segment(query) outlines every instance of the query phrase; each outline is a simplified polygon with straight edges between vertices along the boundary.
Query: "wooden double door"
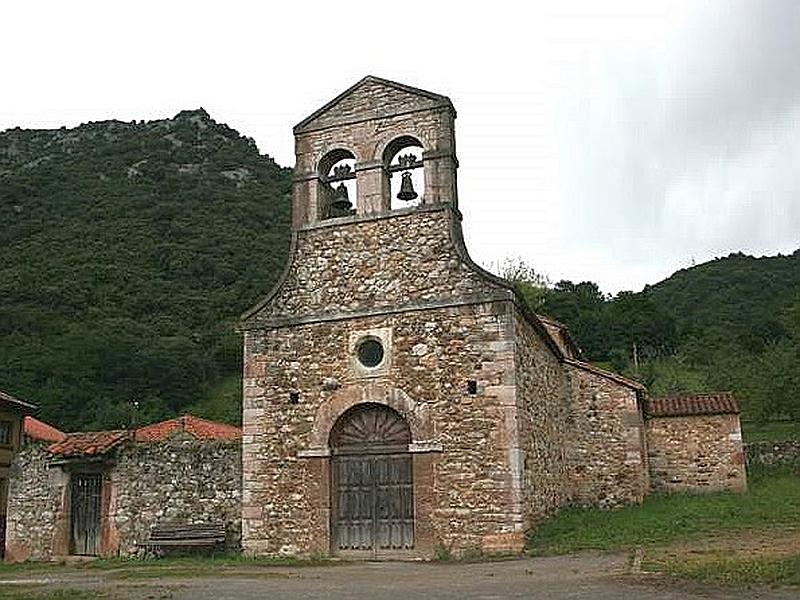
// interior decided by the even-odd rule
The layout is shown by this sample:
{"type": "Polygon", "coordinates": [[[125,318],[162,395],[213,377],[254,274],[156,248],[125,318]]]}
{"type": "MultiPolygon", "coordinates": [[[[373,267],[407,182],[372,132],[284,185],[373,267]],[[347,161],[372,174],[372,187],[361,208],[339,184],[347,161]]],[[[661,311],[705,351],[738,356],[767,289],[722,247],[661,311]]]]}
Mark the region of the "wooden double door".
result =
{"type": "Polygon", "coordinates": [[[377,404],[365,404],[345,413],[335,427],[332,436],[331,482],[332,498],[332,551],[341,554],[357,554],[374,557],[384,554],[389,555],[411,551],[414,547],[414,510],[412,458],[408,450],[410,435],[407,425],[400,415],[388,407],[377,404]]]}

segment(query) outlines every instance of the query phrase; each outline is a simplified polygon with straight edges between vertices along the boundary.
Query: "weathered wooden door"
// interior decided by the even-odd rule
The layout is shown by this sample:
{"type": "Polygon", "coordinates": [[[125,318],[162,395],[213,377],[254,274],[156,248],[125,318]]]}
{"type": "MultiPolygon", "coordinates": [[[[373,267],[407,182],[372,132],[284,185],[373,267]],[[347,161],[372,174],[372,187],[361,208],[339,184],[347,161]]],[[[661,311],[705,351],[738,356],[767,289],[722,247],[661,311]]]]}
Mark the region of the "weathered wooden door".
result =
{"type": "Polygon", "coordinates": [[[71,479],[71,553],[77,555],[97,555],[100,537],[101,497],[102,476],[98,473],[90,473],[86,474],[74,474],[71,479]]]}
{"type": "Polygon", "coordinates": [[[334,428],[331,438],[332,456],[332,544],[334,552],[359,552],[372,555],[411,550],[414,546],[414,513],[412,461],[408,449],[410,431],[407,424],[398,413],[385,406],[372,403],[358,406],[343,415],[334,428]]]}

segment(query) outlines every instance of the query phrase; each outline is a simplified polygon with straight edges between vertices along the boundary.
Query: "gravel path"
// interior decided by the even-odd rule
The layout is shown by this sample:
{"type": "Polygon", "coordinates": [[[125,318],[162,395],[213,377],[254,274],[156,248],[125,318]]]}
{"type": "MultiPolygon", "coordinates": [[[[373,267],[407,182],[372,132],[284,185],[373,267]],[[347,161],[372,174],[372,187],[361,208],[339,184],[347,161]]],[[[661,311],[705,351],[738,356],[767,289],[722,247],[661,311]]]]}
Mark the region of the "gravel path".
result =
{"type": "MultiPolygon", "coordinates": [[[[78,588],[108,591],[113,597],[145,599],[194,600],[243,600],[247,599],[294,600],[338,599],[359,600],[402,600],[431,599],[474,600],[519,599],[621,600],[726,599],[798,600],[800,593],[797,589],[736,591],[671,581],[655,576],[628,574],[627,557],[581,555],[467,564],[390,562],[357,563],[317,567],[254,567],[226,569],[200,577],[186,578],[158,577],[143,579],[120,579],[119,574],[111,571],[78,571],[43,578],[42,574],[12,577],[17,582],[48,579],[48,589],[78,588]]],[[[10,584],[7,580],[0,583],[4,587],[10,584]]]]}

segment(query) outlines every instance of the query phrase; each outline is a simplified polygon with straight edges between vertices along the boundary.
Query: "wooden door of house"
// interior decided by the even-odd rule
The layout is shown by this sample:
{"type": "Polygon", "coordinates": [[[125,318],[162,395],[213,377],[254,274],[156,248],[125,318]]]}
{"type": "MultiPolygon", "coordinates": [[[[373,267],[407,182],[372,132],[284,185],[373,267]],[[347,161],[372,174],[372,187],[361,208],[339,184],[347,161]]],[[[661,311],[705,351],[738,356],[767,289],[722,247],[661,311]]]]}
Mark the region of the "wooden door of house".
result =
{"type": "Polygon", "coordinates": [[[414,550],[414,513],[412,461],[408,449],[410,430],[400,415],[386,406],[371,403],[358,406],[344,414],[336,424],[331,437],[332,457],[332,550],[337,553],[352,553],[373,556],[414,550]]]}
{"type": "Polygon", "coordinates": [[[77,555],[97,555],[99,547],[101,516],[101,496],[102,476],[98,473],[77,473],[71,477],[71,536],[70,553],[77,555]]]}

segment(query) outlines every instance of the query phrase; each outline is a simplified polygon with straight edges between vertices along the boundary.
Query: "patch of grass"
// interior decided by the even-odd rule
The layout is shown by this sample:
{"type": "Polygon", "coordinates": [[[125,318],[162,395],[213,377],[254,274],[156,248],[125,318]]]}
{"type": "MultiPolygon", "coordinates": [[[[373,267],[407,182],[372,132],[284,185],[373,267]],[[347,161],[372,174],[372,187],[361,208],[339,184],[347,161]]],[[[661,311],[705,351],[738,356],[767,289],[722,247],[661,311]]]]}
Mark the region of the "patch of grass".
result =
{"type": "Polygon", "coordinates": [[[67,563],[63,562],[26,562],[6,564],[0,562],[0,585],[3,578],[15,575],[62,572],[88,569],[114,572],[115,577],[122,578],[189,577],[206,574],[210,568],[219,573],[227,571],[231,573],[238,572],[249,568],[279,566],[303,567],[341,564],[342,560],[335,560],[325,555],[315,555],[304,558],[282,556],[252,557],[234,553],[212,555],[180,555],[164,557],[132,558],[109,558],[67,563]]]}
{"type": "Polygon", "coordinates": [[[800,474],[784,472],[780,473],[762,473],[750,478],[748,491],[744,493],[675,494],[650,496],[643,504],[612,511],[593,509],[567,509],[535,530],[529,537],[527,547],[530,554],[560,554],[584,550],[616,551],[627,550],[640,546],[664,545],[669,543],[695,540],[705,537],[739,531],[795,528],[800,522],[800,474]]]}
{"type": "Polygon", "coordinates": [[[8,575],[34,573],[46,571],[51,572],[70,569],[71,567],[63,562],[36,562],[33,561],[29,562],[5,563],[0,562],[0,577],[8,575]]]}
{"type": "Polygon", "coordinates": [[[745,442],[781,441],[792,440],[800,440],[800,422],[788,421],[773,421],[765,423],[747,422],[742,422],[743,437],[745,442]]]}
{"type": "Polygon", "coordinates": [[[216,576],[235,576],[245,574],[249,577],[282,577],[281,573],[259,572],[258,567],[302,567],[330,565],[342,563],[323,555],[300,558],[285,556],[267,556],[253,557],[231,553],[209,556],[205,555],[183,555],[162,557],[101,559],[81,564],[83,568],[111,571],[117,579],[187,578],[207,575],[210,569],[216,576]]]}
{"type": "Polygon", "coordinates": [[[800,474],[791,471],[762,468],[750,472],[749,490],[745,493],[677,494],[651,496],[641,505],[610,511],[595,509],[568,509],[532,533],[528,540],[527,551],[534,555],[557,554],[587,550],[612,552],[637,550],[644,555],[643,568],[702,581],[740,585],[759,584],[800,585],[800,474]]]}
{"type": "Polygon", "coordinates": [[[800,555],[785,557],[740,557],[720,556],[699,558],[681,558],[677,559],[645,561],[644,565],[646,569],[661,571],[679,577],[695,579],[705,582],[738,585],[749,584],[776,585],[800,585],[800,555]]]}
{"type": "Polygon", "coordinates": [[[136,558],[120,558],[100,559],[79,564],[83,568],[108,570],[123,569],[202,569],[228,567],[272,566],[316,566],[334,564],[342,561],[335,561],[326,555],[314,555],[303,558],[287,556],[259,556],[255,557],[234,553],[207,555],[192,554],[160,557],[136,558]]]}
{"type": "Polygon", "coordinates": [[[108,595],[107,593],[87,590],[70,589],[54,590],[52,588],[39,585],[9,586],[0,586],[0,600],[112,600],[113,596],[108,595]]]}

